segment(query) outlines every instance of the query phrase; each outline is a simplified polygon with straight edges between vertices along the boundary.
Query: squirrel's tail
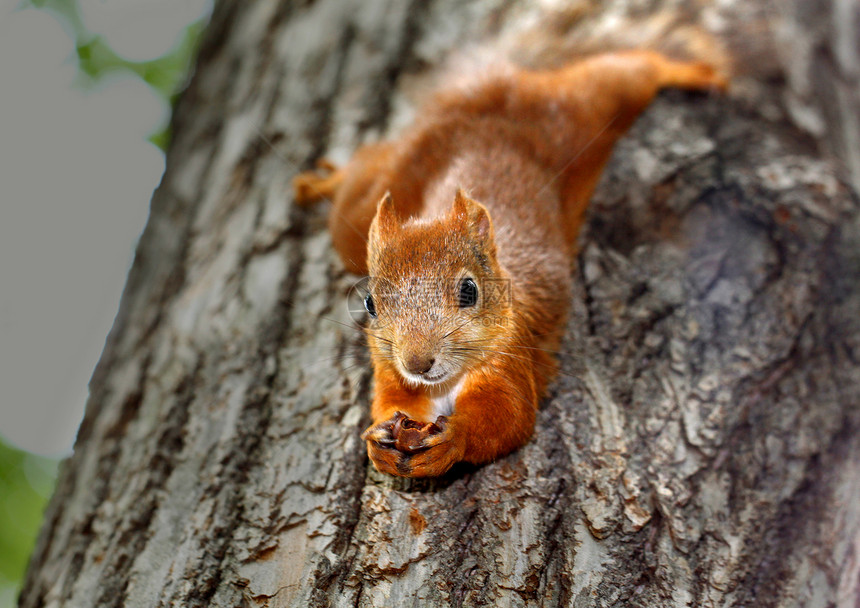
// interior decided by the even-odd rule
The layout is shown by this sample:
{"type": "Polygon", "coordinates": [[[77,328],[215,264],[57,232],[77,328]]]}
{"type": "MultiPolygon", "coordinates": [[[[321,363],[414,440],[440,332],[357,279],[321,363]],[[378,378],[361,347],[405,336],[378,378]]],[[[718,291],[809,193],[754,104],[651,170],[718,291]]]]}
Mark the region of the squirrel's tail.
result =
{"type": "Polygon", "coordinates": [[[509,33],[503,43],[508,47],[507,56],[518,65],[538,69],[559,67],[590,55],[621,50],[653,50],[675,60],[705,62],[726,79],[732,74],[731,58],[719,37],[707,30],[700,15],[692,11],[665,11],[643,18],[626,14],[595,0],[584,0],[561,8],[540,11],[530,24],[509,33]]]}
{"type": "Polygon", "coordinates": [[[722,80],[728,82],[733,72],[731,57],[721,39],[706,28],[702,16],[692,9],[665,11],[646,17],[637,17],[601,0],[581,0],[556,8],[547,8],[544,2],[527,3],[521,18],[508,22],[515,24],[508,30],[495,33],[492,42],[478,40],[449,57],[445,67],[415,88],[416,99],[434,90],[439,82],[444,82],[447,90],[457,89],[472,90],[476,81],[513,74],[520,68],[539,70],[557,69],[577,62],[587,57],[614,51],[638,50],[655,51],[668,58],[684,62],[698,62],[706,65],[722,80]]]}

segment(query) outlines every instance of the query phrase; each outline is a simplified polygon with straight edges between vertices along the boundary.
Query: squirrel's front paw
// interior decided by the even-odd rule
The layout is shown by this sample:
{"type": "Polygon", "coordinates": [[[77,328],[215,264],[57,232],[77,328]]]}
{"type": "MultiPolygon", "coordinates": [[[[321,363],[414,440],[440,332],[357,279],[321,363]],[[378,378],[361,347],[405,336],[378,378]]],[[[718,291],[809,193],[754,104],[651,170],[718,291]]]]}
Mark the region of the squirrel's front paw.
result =
{"type": "MultiPolygon", "coordinates": [[[[412,443],[414,437],[415,444],[412,452],[404,455],[403,459],[398,463],[399,474],[407,477],[433,477],[442,475],[458,462],[463,459],[465,448],[462,435],[455,433],[454,429],[446,417],[440,415],[434,423],[429,423],[400,440],[404,443],[412,443]]],[[[409,429],[404,429],[399,433],[403,435],[409,429]]]]}
{"type": "Polygon", "coordinates": [[[396,412],[390,419],[369,428],[361,435],[367,441],[368,455],[378,470],[394,475],[406,477],[424,477],[441,475],[462,458],[464,451],[445,416],[438,417],[435,423],[417,421],[409,418],[400,412],[396,412]]]}
{"type": "Polygon", "coordinates": [[[362,433],[361,438],[366,441],[377,443],[385,447],[394,447],[396,441],[395,428],[399,426],[403,420],[408,420],[407,416],[398,410],[389,419],[375,425],[370,426],[362,433]]]}
{"type": "Polygon", "coordinates": [[[399,425],[403,419],[407,419],[406,415],[398,411],[389,419],[371,426],[362,433],[361,438],[366,441],[368,454],[375,467],[380,471],[394,475],[402,475],[398,471],[397,465],[404,454],[395,447],[396,439],[394,433],[395,425],[399,425]]]}

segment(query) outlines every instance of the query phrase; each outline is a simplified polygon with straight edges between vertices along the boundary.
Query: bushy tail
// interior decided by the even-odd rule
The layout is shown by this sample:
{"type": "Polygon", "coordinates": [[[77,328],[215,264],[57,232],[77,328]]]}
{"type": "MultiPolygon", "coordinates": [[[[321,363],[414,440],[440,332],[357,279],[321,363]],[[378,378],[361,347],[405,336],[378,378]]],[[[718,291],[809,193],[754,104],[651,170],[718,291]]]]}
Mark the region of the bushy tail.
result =
{"type": "Polygon", "coordinates": [[[582,0],[548,8],[548,1],[526,3],[517,19],[507,19],[503,31],[494,31],[490,37],[480,37],[447,58],[444,67],[413,83],[412,94],[417,102],[442,84],[446,90],[473,89],[476,82],[512,73],[522,67],[538,70],[560,68],[592,55],[623,50],[652,50],[679,61],[706,63],[723,81],[730,81],[733,72],[730,55],[718,36],[708,31],[700,14],[691,9],[684,12],[666,11],[640,18],[617,6],[622,3],[605,0],[582,0]]]}
{"type": "Polygon", "coordinates": [[[635,49],[654,50],[676,60],[705,62],[727,79],[732,73],[730,56],[720,39],[705,28],[699,15],[692,11],[683,12],[667,11],[644,17],[637,17],[609,5],[614,3],[591,0],[584,0],[563,7],[538,10],[529,24],[517,31],[509,32],[504,43],[509,47],[508,55],[514,63],[531,68],[550,68],[562,66],[582,57],[610,51],[635,49]]]}

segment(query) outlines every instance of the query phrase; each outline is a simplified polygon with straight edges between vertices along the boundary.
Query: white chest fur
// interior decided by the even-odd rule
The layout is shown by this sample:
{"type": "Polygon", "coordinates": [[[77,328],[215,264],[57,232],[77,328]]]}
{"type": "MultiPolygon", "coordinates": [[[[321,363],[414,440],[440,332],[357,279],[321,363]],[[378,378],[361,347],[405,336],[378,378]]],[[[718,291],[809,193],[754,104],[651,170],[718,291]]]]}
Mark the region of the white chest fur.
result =
{"type": "Polygon", "coordinates": [[[465,382],[465,374],[448,392],[431,398],[433,406],[433,420],[439,416],[450,416],[454,411],[456,400],[465,382]]]}

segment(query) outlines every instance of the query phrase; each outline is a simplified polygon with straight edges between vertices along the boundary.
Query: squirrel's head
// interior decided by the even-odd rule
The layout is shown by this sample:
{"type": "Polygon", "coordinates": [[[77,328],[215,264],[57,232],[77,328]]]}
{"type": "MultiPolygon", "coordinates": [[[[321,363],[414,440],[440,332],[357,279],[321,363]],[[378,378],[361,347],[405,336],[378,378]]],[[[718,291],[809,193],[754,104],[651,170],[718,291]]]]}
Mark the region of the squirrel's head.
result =
{"type": "Polygon", "coordinates": [[[367,332],[372,354],[376,359],[390,362],[407,382],[426,385],[445,384],[456,381],[463,369],[482,359],[493,346],[493,338],[504,332],[511,321],[511,290],[509,281],[497,262],[492,223],[488,210],[458,189],[451,210],[441,218],[400,220],[391,197],[388,193],[380,202],[370,229],[368,247],[369,287],[364,304],[371,318],[367,332]]]}

